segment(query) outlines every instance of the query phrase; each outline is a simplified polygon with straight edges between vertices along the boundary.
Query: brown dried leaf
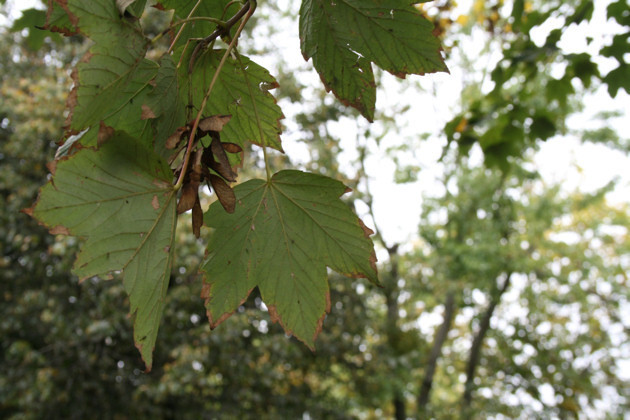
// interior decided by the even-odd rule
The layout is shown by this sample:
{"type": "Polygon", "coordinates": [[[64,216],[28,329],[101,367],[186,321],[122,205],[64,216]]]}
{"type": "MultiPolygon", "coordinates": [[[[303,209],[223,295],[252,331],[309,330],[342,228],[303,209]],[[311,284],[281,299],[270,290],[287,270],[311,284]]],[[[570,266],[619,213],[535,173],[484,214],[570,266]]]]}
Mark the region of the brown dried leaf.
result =
{"type": "Polygon", "coordinates": [[[175,133],[168,137],[165,144],[165,148],[168,149],[175,149],[181,140],[183,134],[188,132],[188,128],[189,127],[185,126],[184,127],[180,127],[176,129],[175,133]]]}
{"type": "Polygon", "coordinates": [[[142,111],[141,114],[141,118],[142,120],[153,119],[157,118],[157,117],[154,112],[148,105],[144,104],[141,107],[142,111]]]}
{"type": "Polygon", "coordinates": [[[234,153],[232,154],[240,153],[243,151],[242,147],[237,144],[228,142],[222,142],[222,145],[225,151],[229,153],[234,153]]]}
{"type": "Polygon", "coordinates": [[[101,120],[99,130],[97,136],[97,144],[99,147],[106,142],[109,138],[113,136],[115,132],[114,128],[108,126],[102,121],[101,120]]]}
{"type": "MultiPolygon", "coordinates": [[[[66,107],[69,111],[67,116],[63,124],[64,129],[68,131],[70,130],[74,109],[78,103],[78,96],[79,80],[78,65],[71,71],[71,79],[73,83],[73,86],[66,99],[66,107]]],[[[88,52],[80,59],[80,63],[89,61],[92,55],[88,52]]]]}
{"type": "Polygon", "coordinates": [[[51,175],[55,175],[56,170],[57,166],[57,160],[53,160],[53,161],[47,163],[46,166],[51,174],[51,175]]]}
{"type": "Polygon", "coordinates": [[[20,210],[20,212],[32,217],[33,217],[33,211],[34,211],[33,207],[28,207],[30,208],[24,208],[20,210]]]}
{"type": "Polygon", "coordinates": [[[223,207],[228,213],[232,213],[235,211],[236,197],[232,189],[223,179],[218,176],[210,174],[210,181],[215,192],[220,202],[223,207]]]}
{"type": "Polygon", "coordinates": [[[212,131],[216,132],[220,132],[225,124],[229,122],[232,117],[231,115],[215,115],[208,117],[199,121],[198,128],[203,131],[208,132],[212,131]]]}
{"type": "Polygon", "coordinates": [[[68,229],[64,226],[58,225],[56,226],[55,226],[49,230],[50,234],[57,235],[57,234],[66,235],[70,235],[70,233],[68,229]]]}
{"type": "Polygon", "coordinates": [[[359,223],[360,226],[364,233],[364,237],[369,237],[374,234],[374,231],[365,225],[363,221],[360,219],[358,219],[359,223]]]}

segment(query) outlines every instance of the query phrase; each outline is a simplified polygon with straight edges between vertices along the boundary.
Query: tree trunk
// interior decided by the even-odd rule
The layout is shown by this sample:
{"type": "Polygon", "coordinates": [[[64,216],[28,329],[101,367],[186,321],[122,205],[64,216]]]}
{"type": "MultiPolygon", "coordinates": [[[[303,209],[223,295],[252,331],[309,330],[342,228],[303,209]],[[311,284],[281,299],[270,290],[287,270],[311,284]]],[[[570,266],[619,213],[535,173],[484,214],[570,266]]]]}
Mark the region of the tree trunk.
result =
{"type": "Polygon", "coordinates": [[[446,296],[446,300],[444,306],[444,319],[435,337],[433,345],[427,363],[423,380],[421,386],[417,401],[417,406],[419,418],[422,418],[426,411],[429,400],[432,385],[438,359],[441,355],[442,348],[451,327],[452,320],[455,312],[455,296],[454,291],[449,290],[446,296]]]}
{"type": "Polygon", "coordinates": [[[401,394],[397,394],[394,398],[393,402],[395,410],[395,419],[398,420],[406,420],[406,410],[404,398],[401,394]]]}
{"type": "Polygon", "coordinates": [[[474,377],[481,353],[483,341],[490,327],[490,321],[496,307],[500,301],[502,296],[509,286],[512,273],[509,273],[502,287],[494,295],[489,305],[482,318],[479,329],[473,341],[466,369],[466,379],[464,392],[462,402],[462,414],[464,415],[469,408],[472,398],[472,393],[474,382],[474,377]]]}
{"type": "MultiPolygon", "coordinates": [[[[388,340],[389,348],[395,348],[397,344],[396,341],[400,335],[400,331],[398,325],[399,316],[398,293],[398,264],[397,245],[387,248],[390,262],[390,268],[387,277],[383,283],[383,291],[386,301],[387,308],[386,321],[386,329],[388,340]]],[[[404,420],[407,418],[406,413],[406,408],[404,396],[398,389],[394,394],[392,399],[392,403],[394,407],[394,416],[396,420],[404,420]]]]}

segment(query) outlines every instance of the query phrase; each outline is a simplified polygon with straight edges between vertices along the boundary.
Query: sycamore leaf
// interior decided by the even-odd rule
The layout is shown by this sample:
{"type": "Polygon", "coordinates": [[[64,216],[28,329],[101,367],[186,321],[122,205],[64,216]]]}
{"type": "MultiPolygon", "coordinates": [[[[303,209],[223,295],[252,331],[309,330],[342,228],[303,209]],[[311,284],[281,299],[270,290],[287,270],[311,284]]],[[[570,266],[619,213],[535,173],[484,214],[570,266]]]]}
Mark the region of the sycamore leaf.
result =
{"type": "Polygon", "coordinates": [[[149,121],[141,120],[143,99],[151,89],[150,83],[157,73],[159,67],[156,63],[144,58],[149,43],[137,22],[121,16],[115,2],[110,0],[96,0],[87,2],[80,0],[68,0],[67,7],[69,15],[80,27],[80,31],[93,40],[94,44],[78,65],[73,75],[75,86],[69,97],[68,102],[71,112],[69,119],[69,128],[74,132],[90,128],[80,141],[85,145],[95,145],[100,120],[112,128],[125,131],[135,137],[143,139],[148,142],[152,140],[149,121]]]}
{"type": "Polygon", "coordinates": [[[376,94],[371,62],[400,78],[408,74],[421,74],[448,70],[440,53],[440,43],[432,33],[433,25],[421,15],[412,3],[394,0],[303,0],[300,11],[300,37],[302,54],[306,60],[312,58],[314,65],[327,89],[332,91],[344,104],[356,107],[368,120],[373,121],[376,94]]]}
{"type": "Polygon", "coordinates": [[[46,11],[30,8],[32,9],[22,10],[22,16],[14,21],[11,27],[11,32],[23,31],[25,29],[29,32],[26,37],[26,41],[28,48],[34,51],[39,50],[42,46],[46,37],[51,37],[55,42],[59,42],[60,38],[59,34],[51,34],[50,32],[43,30],[43,28],[46,22],[46,11]]]}
{"type": "Polygon", "coordinates": [[[38,202],[28,212],[56,233],[70,234],[87,238],[72,270],[81,278],[106,275],[111,272],[123,270],[123,283],[130,299],[130,314],[135,315],[134,328],[134,340],[149,370],[152,364],[152,354],[163,309],[173,256],[173,241],[176,224],[175,193],[171,184],[173,175],[168,165],[143,144],[121,132],[117,132],[98,150],[84,148],[69,158],[58,161],[51,181],[42,188],[38,202]]]}
{"type": "Polygon", "coordinates": [[[608,85],[608,91],[610,96],[614,98],[616,97],[618,91],[621,89],[625,90],[628,93],[630,93],[630,65],[627,63],[620,63],[618,67],[608,73],[602,80],[608,85]]]}
{"type": "Polygon", "coordinates": [[[227,213],[215,202],[204,216],[205,225],[215,228],[208,246],[208,256],[202,268],[205,284],[203,294],[211,327],[215,327],[232,314],[247,297],[253,288],[258,287],[273,321],[279,321],[287,333],[293,334],[312,349],[330,304],[327,272],[326,267],[351,277],[365,277],[374,283],[378,283],[371,232],[339,197],[348,190],[342,183],[324,176],[292,170],[276,173],[269,181],[251,180],[234,188],[237,204],[233,214],[227,213]]]}
{"type": "MultiPolygon", "coordinates": [[[[180,91],[175,63],[170,55],[164,55],[160,61],[160,66],[154,81],[154,87],[148,95],[143,104],[145,110],[150,110],[154,117],[153,123],[154,127],[155,150],[164,157],[169,156],[167,140],[177,129],[185,125],[186,121],[185,106],[180,95],[180,91]]],[[[145,115],[145,118],[150,118],[145,115]]]]}
{"type": "Polygon", "coordinates": [[[69,11],[66,1],[58,0],[54,0],[48,2],[48,9],[46,13],[46,22],[43,28],[53,32],[57,32],[66,36],[73,36],[79,33],[76,16],[72,15],[69,11]]]}
{"type": "MultiPolygon", "coordinates": [[[[177,22],[184,19],[188,18],[195,5],[196,7],[191,17],[210,17],[221,20],[227,20],[239,10],[241,5],[237,2],[233,2],[230,0],[221,0],[203,1],[199,3],[197,0],[158,0],[158,4],[165,9],[174,9],[173,22],[177,22]]],[[[217,24],[206,20],[197,20],[190,22],[184,26],[176,45],[184,45],[188,39],[198,39],[206,37],[212,33],[217,29],[217,24]]],[[[232,27],[232,32],[237,28],[232,27]]],[[[179,30],[180,26],[175,29],[179,30]]]]}
{"type": "MultiPolygon", "coordinates": [[[[238,59],[229,57],[220,73],[205,109],[204,115],[231,115],[230,123],[224,126],[221,136],[225,141],[235,143],[241,146],[246,140],[259,145],[263,145],[282,150],[280,139],[281,128],[280,121],[284,116],[274,97],[268,91],[278,86],[276,81],[267,70],[245,57],[238,59]]],[[[192,74],[189,79],[188,66],[183,66],[180,85],[185,91],[182,98],[191,97],[193,106],[198,109],[200,105],[225,50],[208,50],[195,60],[192,74]]]]}

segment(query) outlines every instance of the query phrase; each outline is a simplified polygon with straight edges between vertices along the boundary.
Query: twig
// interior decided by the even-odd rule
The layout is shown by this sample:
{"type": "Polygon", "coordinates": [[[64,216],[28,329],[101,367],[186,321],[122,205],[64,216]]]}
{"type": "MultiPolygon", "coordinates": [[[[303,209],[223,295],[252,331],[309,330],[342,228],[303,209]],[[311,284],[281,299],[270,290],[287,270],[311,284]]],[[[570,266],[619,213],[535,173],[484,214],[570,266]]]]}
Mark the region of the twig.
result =
{"type": "MultiPolygon", "coordinates": [[[[233,16],[220,27],[216,29],[213,33],[199,42],[193,51],[189,63],[189,73],[192,72],[192,68],[195,60],[200,51],[220,36],[229,33],[229,30],[247,13],[252,9],[251,1],[247,1],[235,15],[233,16]]],[[[248,16],[252,16],[250,12],[248,16]]],[[[238,34],[234,38],[238,38],[238,34]]]]}
{"type": "MultiPolygon", "coordinates": [[[[181,35],[185,26],[187,26],[185,22],[180,28],[178,32],[172,42],[167,51],[167,55],[171,53],[177,41],[181,35]]],[[[191,18],[193,14],[199,6],[201,4],[202,0],[198,0],[197,2],[191,10],[188,16],[187,15],[187,19],[191,18]]]]}

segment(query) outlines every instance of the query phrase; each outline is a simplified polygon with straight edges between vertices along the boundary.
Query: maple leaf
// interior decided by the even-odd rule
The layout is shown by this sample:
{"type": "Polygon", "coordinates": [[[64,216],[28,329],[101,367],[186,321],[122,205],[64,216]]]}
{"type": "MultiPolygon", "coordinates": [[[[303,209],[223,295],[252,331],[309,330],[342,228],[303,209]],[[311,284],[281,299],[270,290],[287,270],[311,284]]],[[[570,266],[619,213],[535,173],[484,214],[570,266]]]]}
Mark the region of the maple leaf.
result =
{"type": "Polygon", "coordinates": [[[202,268],[205,285],[203,294],[211,327],[215,327],[232,314],[245,300],[254,287],[258,287],[273,321],[279,321],[287,333],[292,334],[312,348],[330,306],[327,267],[351,277],[364,277],[378,284],[373,244],[369,236],[371,232],[339,197],[348,190],[341,182],[319,175],[292,170],[276,173],[269,181],[251,180],[234,188],[237,200],[235,212],[229,215],[215,202],[204,216],[205,225],[215,228],[208,245],[208,256],[202,268]]]}
{"type": "MultiPolygon", "coordinates": [[[[280,121],[284,116],[274,97],[268,91],[278,86],[274,77],[265,69],[246,57],[241,56],[237,59],[229,56],[218,77],[207,105],[204,114],[208,115],[227,114],[232,116],[230,123],[223,128],[222,139],[242,146],[246,140],[259,145],[264,145],[282,151],[280,140],[281,126],[280,121]]],[[[225,51],[220,48],[202,53],[195,61],[192,74],[188,75],[186,65],[182,71],[180,86],[183,91],[182,97],[188,102],[189,93],[192,93],[192,105],[199,108],[213,76],[225,51]]]]}
{"type": "MultiPolygon", "coordinates": [[[[96,145],[100,121],[118,130],[123,130],[135,137],[141,138],[149,144],[153,139],[149,123],[141,118],[143,99],[151,89],[150,82],[157,75],[158,64],[145,58],[148,42],[136,20],[124,19],[114,1],[106,0],[83,1],[79,0],[69,0],[61,3],[70,21],[80,26],[80,32],[89,37],[95,43],[78,64],[73,74],[75,85],[68,98],[68,104],[70,111],[67,124],[73,132],[89,129],[80,140],[83,145],[96,145]]],[[[59,6],[51,4],[48,14],[59,13],[59,6]]]]}
{"type": "Polygon", "coordinates": [[[55,163],[52,180],[42,188],[39,199],[33,208],[25,210],[51,229],[52,233],[70,234],[86,238],[73,268],[74,273],[82,279],[94,276],[104,276],[123,269],[123,283],[130,299],[130,312],[134,316],[134,340],[149,371],[152,364],[152,354],[163,309],[173,255],[173,241],[176,224],[175,192],[171,184],[172,173],[168,165],[152,151],[132,137],[116,131],[99,150],[84,149],[55,163]]]}
{"type": "Polygon", "coordinates": [[[440,53],[440,41],[432,34],[433,24],[423,17],[411,2],[401,2],[397,0],[303,0],[300,11],[300,37],[302,54],[306,60],[312,58],[314,65],[327,89],[332,91],[343,103],[359,110],[369,121],[373,120],[376,94],[374,78],[371,66],[371,62],[400,78],[408,74],[421,74],[448,70],[440,53]]]}

